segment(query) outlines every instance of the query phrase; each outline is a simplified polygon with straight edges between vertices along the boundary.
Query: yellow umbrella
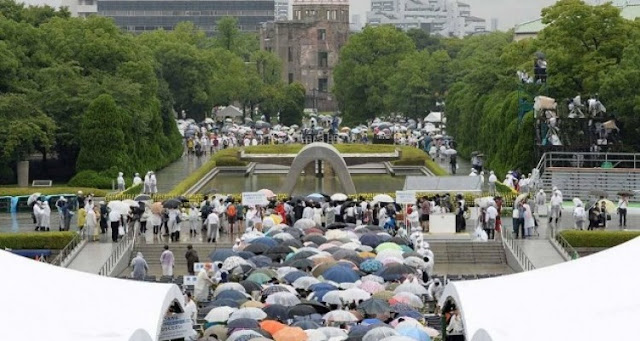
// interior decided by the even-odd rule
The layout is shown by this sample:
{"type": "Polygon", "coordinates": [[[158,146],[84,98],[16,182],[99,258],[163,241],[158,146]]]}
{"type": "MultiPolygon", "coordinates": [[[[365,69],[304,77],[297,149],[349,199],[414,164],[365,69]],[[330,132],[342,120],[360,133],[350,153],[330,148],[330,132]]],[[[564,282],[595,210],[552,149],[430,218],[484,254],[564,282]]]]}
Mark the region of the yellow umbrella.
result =
{"type": "Polygon", "coordinates": [[[265,305],[262,303],[258,301],[256,301],[250,300],[241,305],[242,308],[263,308],[265,305]]]}
{"type": "Polygon", "coordinates": [[[610,214],[616,211],[616,206],[612,201],[606,199],[598,201],[598,205],[601,206],[604,201],[605,205],[605,206],[608,213],[610,214]]]}
{"type": "Polygon", "coordinates": [[[374,294],[373,295],[372,297],[384,300],[388,300],[392,298],[395,294],[393,291],[385,290],[381,291],[380,291],[374,294]]]}
{"type": "Polygon", "coordinates": [[[357,255],[362,258],[375,258],[376,256],[376,254],[371,252],[361,252],[357,255]]]}
{"type": "Polygon", "coordinates": [[[271,217],[276,225],[277,225],[281,224],[283,220],[281,216],[279,215],[273,214],[269,217],[271,217]]]}

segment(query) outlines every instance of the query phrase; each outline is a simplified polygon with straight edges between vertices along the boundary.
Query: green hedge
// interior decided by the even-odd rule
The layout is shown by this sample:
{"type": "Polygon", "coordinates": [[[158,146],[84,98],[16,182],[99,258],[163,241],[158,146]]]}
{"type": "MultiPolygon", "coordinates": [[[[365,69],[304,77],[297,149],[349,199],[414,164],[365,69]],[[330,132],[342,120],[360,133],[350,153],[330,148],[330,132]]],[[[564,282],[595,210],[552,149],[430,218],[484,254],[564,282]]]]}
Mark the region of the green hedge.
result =
{"type": "Polygon", "coordinates": [[[97,197],[103,197],[107,195],[107,191],[96,188],[80,187],[60,186],[55,187],[0,187],[0,196],[21,196],[30,195],[36,192],[39,192],[43,195],[75,194],[79,191],[84,191],[82,192],[86,194],[93,193],[97,197]]]}
{"type": "Polygon", "coordinates": [[[92,187],[106,189],[111,189],[113,185],[113,181],[115,178],[110,177],[103,173],[101,173],[91,170],[85,170],[76,174],[68,183],[69,186],[84,187],[92,187]]]}
{"type": "Polygon", "coordinates": [[[20,249],[62,249],[76,236],[77,232],[30,232],[26,233],[0,233],[0,248],[2,249],[6,248],[19,250],[20,249]]]}
{"type": "Polygon", "coordinates": [[[640,236],[640,231],[590,231],[566,230],[559,233],[572,247],[583,247],[606,248],[613,247],[626,242],[639,236],[640,236]]]}
{"type": "Polygon", "coordinates": [[[122,192],[122,194],[132,194],[136,195],[141,193],[143,189],[144,184],[143,183],[137,184],[139,185],[129,187],[129,188],[122,192]]]}

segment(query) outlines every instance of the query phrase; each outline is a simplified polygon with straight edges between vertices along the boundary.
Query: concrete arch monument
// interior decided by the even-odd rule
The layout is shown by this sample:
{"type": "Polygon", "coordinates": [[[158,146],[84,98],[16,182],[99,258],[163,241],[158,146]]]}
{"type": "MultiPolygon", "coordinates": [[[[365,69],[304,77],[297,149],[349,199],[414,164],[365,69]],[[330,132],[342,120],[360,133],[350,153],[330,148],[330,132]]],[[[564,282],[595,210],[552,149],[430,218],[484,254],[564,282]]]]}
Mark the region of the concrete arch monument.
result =
{"type": "Polygon", "coordinates": [[[356,188],[350,174],[346,163],[336,148],[329,144],[323,143],[313,143],[304,147],[298,154],[293,161],[280,193],[284,193],[291,194],[296,184],[297,179],[308,164],[315,161],[320,160],[329,164],[333,169],[336,175],[339,179],[344,189],[345,194],[356,194],[356,188]]]}

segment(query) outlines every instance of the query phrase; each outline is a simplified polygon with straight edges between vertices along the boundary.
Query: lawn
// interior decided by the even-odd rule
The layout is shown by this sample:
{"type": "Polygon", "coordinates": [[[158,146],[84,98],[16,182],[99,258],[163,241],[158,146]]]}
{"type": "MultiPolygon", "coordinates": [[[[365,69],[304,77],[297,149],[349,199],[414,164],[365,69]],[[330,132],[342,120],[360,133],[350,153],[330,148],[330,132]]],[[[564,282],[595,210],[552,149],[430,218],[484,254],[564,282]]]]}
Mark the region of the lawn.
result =
{"type": "Polygon", "coordinates": [[[106,190],[94,188],[77,187],[63,186],[57,186],[55,187],[0,187],[0,196],[21,196],[30,195],[37,192],[41,193],[43,195],[74,194],[81,190],[85,194],[93,193],[97,197],[104,197],[109,192],[106,190]]]}

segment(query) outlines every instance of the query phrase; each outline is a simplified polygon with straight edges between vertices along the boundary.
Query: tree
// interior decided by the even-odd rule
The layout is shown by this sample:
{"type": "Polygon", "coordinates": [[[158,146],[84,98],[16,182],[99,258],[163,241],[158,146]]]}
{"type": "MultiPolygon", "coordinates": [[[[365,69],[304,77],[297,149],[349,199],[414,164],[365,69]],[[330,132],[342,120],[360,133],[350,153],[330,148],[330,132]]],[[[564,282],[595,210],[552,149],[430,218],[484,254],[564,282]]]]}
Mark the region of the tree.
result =
{"type": "Polygon", "coordinates": [[[407,34],[412,40],[418,51],[426,50],[431,53],[432,53],[443,48],[441,38],[432,35],[427,31],[420,29],[414,28],[408,30],[407,34]]]}
{"type": "Polygon", "coordinates": [[[342,49],[340,53],[340,62],[336,67],[334,74],[335,85],[333,91],[341,105],[344,116],[344,123],[349,125],[365,122],[378,116],[390,113],[395,108],[390,108],[385,105],[384,97],[388,90],[387,79],[393,75],[400,60],[412,52],[415,48],[410,38],[404,33],[391,26],[379,26],[377,27],[367,27],[360,33],[353,35],[342,49]]]}
{"type": "Polygon", "coordinates": [[[259,50],[259,38],[257,34],[240,31],[237,17],[226,16],[217,21],[217,33],[212,45],[215,47],[225,49],[239,56],[245,61],[249,61],[251,54],[259,50]]]}
{"type": "Polygon", "coordinates": [[[293,82],[285,87],[285,100],[280,112],[280,123],[284,125],[289,126],[296,124],[300,125],[302,121],[302,116],[304,111],[306,90],[303,85],[297,82],[293,82]]]}

